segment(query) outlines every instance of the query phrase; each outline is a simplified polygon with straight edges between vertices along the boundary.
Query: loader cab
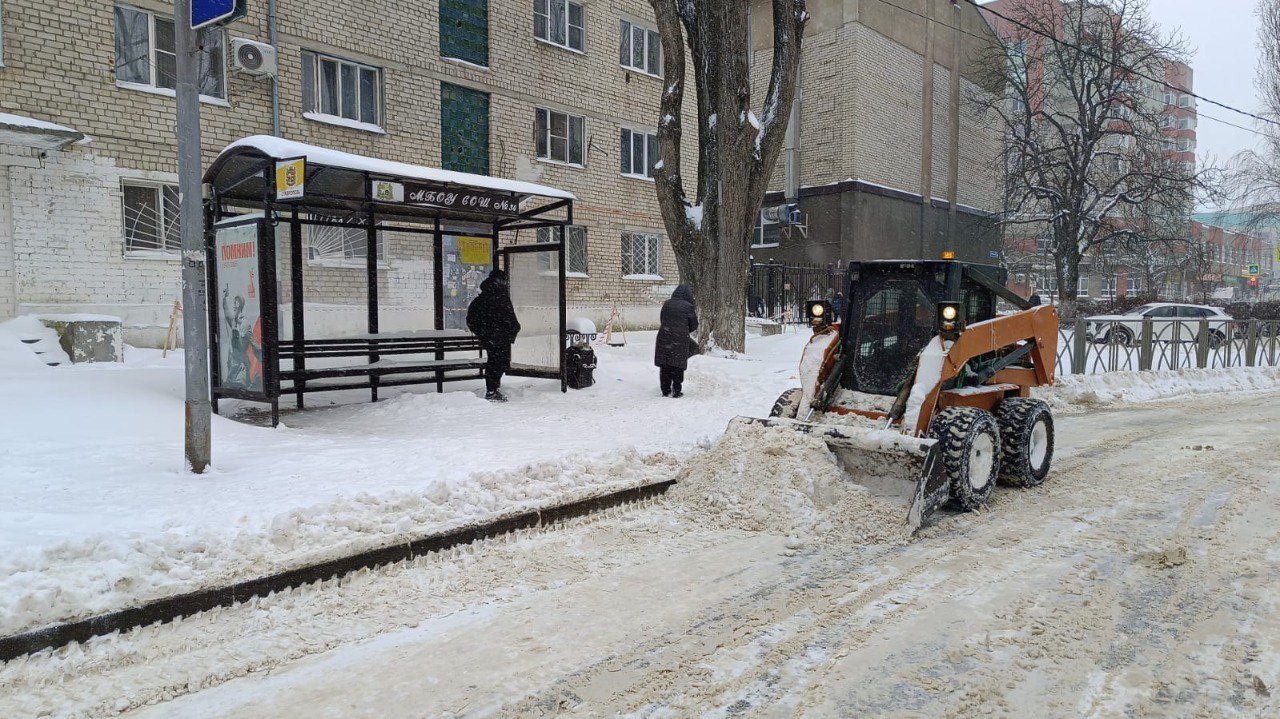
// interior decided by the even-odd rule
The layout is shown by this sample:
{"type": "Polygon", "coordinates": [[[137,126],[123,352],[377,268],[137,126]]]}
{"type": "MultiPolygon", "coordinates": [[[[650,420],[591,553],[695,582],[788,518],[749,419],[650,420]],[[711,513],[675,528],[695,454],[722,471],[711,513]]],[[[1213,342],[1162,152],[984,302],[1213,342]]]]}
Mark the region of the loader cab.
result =
{"type": "Polygon", "coordinates": [[[1004,286],[1008,273],[1002,268],[947,260],[933,261],[911,261],[850,262],[842,329],[843,351],[852,355],[841,378],[841,387],[864,393],[893,396],[910,373],[915,358],[931,338],[940,333],[939,303],[950,302],[957,303],[959,327],[995,318],[996,294],[988,283],[1004,286]]]}

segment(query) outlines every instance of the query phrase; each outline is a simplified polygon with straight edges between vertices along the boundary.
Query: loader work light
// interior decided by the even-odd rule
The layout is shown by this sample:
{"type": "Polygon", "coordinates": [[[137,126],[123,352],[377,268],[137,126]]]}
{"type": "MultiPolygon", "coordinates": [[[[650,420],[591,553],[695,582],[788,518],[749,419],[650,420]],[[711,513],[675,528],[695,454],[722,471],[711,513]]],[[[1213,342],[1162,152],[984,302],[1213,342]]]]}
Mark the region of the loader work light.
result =
{"type": "Polygon", "coordinates": [[[954,340],[959,336],[961,325],[959,318],[959,303],[955,302],[940,302],[938,305],[938,314],[939,318],[938,325],[939,332],[945,339],[954,340]]]}
{"type": "Polygon", "coordinates": [[[807,317],[811,325],[815,327],[821,327],[830,323],[828,302],[825,300],[810,300],[806,307],[807,317]]]}

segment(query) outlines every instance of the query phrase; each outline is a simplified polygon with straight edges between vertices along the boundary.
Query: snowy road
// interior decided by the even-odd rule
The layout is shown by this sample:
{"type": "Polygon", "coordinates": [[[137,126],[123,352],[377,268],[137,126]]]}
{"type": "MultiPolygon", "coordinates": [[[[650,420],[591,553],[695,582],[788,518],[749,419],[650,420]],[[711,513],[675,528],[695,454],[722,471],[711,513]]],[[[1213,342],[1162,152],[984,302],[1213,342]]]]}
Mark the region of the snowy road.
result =
{"type": "Polygon", "coordinates": [[[998,490],[989,511],[975,515],[941,514],[914,542],[861,545],[819,537],[802,544],[773,534],[718,528],[674,497],[567,527],[351,578],[338,586],[314,587],[0,667],[0,715],[75,714],[149,717],[564,716],[1073,716],[1274,716],[1280,709],[1280,448],[1280,393],[1207,397],[1059,417],[1058,458],[1049,482],[1036,490],[998,490]]]}

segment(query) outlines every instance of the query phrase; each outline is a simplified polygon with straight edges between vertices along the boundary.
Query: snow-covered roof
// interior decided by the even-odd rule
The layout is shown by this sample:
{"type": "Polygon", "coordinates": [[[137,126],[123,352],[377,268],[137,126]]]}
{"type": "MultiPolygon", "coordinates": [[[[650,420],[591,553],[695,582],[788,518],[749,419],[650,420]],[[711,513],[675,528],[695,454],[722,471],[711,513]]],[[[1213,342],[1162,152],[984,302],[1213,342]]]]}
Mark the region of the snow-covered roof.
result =
{"type": "Polygon", "coordinates": [[[61,149],[67,145],[85,140],[85,134],[65,126],[16,114],[0,113],[0,144],[6,144],[45,149],[61,149]]]}
{"type": "Polygon", "coordinates": [[[227,146],[221,154],[225,156],[239,149],[252,148],[270,157],[278,159],[305,156],[309,164],[328,166],[396,178],[459,185],[511,193],[574,200],[575,196],[569,192],[538,184],[487,176],[453,171],[369,157],[267,135],[255,135],[238,140],[227,146]]]}

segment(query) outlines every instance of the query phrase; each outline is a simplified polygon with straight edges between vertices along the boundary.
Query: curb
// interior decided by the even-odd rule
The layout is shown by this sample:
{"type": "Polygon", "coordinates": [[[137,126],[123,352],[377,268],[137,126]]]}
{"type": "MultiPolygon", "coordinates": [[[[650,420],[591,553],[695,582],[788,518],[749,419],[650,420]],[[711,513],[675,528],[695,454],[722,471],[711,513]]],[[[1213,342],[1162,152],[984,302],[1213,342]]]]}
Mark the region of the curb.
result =
{"type": "Polygon", "coordinates": [[[676,481],[666,481],[621,491],[547,509],[531,511],[484,524],[421,537],[402,544],[383,547],[222,587],[217,587],[151,601],[141,605],[80,620],[52,625],[21,634],[0,637],[0,663],[33,653],[139,627],[168,622],[215,608],[230,606],[277,592],[342,576],[364,568],[376,568],[520,530],[549,525],[664,494],[676,481]]]}

